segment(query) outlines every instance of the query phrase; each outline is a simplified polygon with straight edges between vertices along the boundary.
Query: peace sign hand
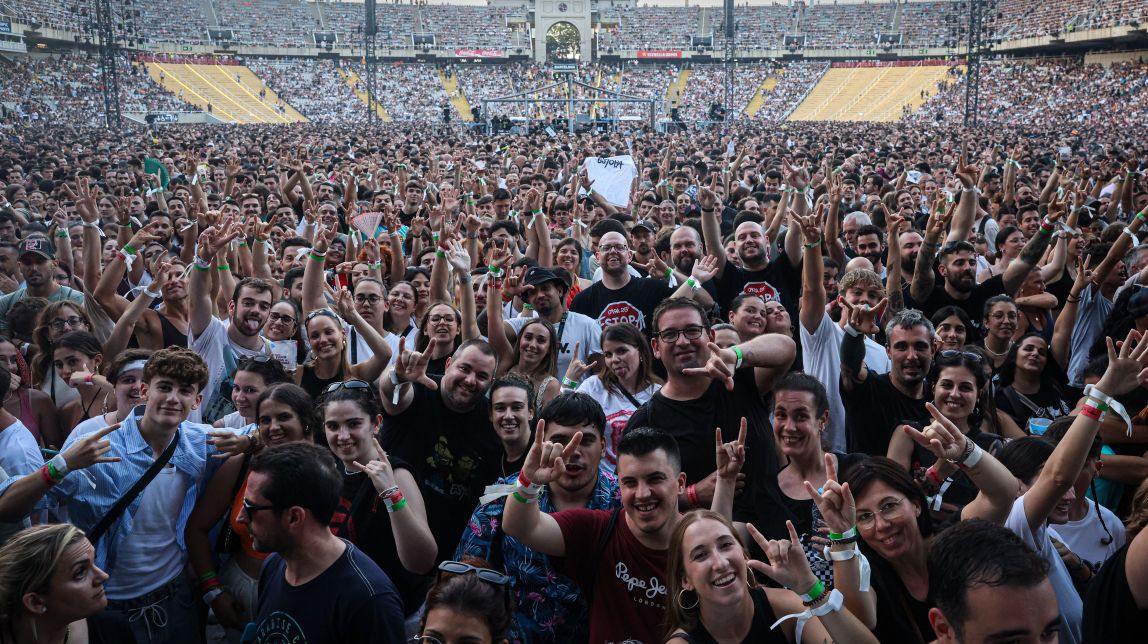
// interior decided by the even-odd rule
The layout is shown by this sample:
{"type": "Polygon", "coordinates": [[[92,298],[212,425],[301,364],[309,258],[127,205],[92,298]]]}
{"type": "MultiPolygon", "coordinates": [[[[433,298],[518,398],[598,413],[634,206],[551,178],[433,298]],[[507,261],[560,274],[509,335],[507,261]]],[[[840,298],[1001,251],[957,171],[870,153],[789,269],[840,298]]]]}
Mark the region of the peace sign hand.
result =
{"type": "Polygon", "coordinates": [[[437,348],[438,344],[437,338],[432,336],[425,352],[406,351],[406,339],[404,335],[399,341],[399,356],[394,365],[395,373],[399,380],[419,383],[431,390],[438,390],[438,384],[426,375],[426,369],[431,356],[437,348]]]}
{"type": "Polygon", "coordinates": [[[805,489],[811,497],[825,521],[831,532],[841,534],[856,526],[856,510],[855,501],[848,484],[839,484],[836,469],[836,461],[833,455],[826,453],[824,457],[826,472],[826,482],[820,489],[816,488],[808,481],[804,482],[805,489]]]}
{"type": "Polygon", "coordinates": [[[121,457],[105,457],[104,454],[108,453],[111,449],[110,441],[106,440],[106,436],[120,427],[122,423],[118,422],[109,426],[85,436],[74,443],[66,450],[62,454],[69,470],[84,469],[96,463],[108,463],[121,461],[121,457]]]}
{"type": "Polygon", "coordinates": [[[813,587],[818,581],[811,570],[799,538],[792,522],[787,519],[786,524],[790,539],[773,540],[767,539],[751,524],[746,525],[747,530],[766,556],[769,563],[751,559],[747,564],[750,568],[762,573],[795,592],[804,592],[813,587]]]}
{"type": "Polygon", "coordinates": [[[536,426],[535,439],[523,465],[522,471],[526,478],[533,483],[544,485],[548,484],[566,474],[565,463],[580,444],[583,436],[582,432],[576,432],[566,445],[554,442],[546,441],[542,438],[545,427],[545,421],[539,420],[536,426]]]}
{"type": "Polygon", "coordinates": [[[377,492],[381,493],[395,486],[396,481],[392,467],[386,454],[376,438],[372,440],[377,456],[369,461],[364,465],[357,461],[352,462],[353,467],[360,472],[366,473],[370,479],[377,492]]]}
{"type": "Polygon", "coordinates": [[[926,408],[935,420],[925,427],[923,431],[919,431],[908,425],[903,425],[902,430],[911,437],[914,441],[932,452],[938,460],[957,460],[965,450],[968,439],[964,434],[931,403],[926,403],[926,408]]]}
{"type": "Polygon", "coordinates": [[[718,478],[725,480],[737,479],[745,461],[745,443],[747,431],[747,418],[743,416],[740,422],[739,434],[736,440],[726,443],[722,442],[721,427],[715,429],[715,440],[716,470],[718,478]]]}

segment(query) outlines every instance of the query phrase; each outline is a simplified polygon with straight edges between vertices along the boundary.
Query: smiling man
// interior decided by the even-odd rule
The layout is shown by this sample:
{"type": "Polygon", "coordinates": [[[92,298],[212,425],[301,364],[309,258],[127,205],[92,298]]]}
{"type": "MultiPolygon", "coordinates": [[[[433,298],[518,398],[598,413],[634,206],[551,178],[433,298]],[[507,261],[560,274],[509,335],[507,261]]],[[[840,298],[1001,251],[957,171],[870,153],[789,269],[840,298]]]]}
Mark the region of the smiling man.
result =
{"type": "Polygon", "coordinates": [[[207,442],[210,426],[186,421],[202,399],[201,392],[208,379],[206,363],[187,348],[168,348],[155,353],[144,366],[141,393],[147,399],[118,426],[71,433],[58,456],[33,474],[0,482],[0,520],[18,520],[36,509],[65,507],[70,521],[85,531],[96,546],[96,564],[111,576],[105,586],[109,602],[107,611],[130,625],[137,642],[196,642],[200,624],[192,580],[184,573],[188,555],[183,536],[190,513],[205,488],[214,469],[216,449],[207,442]],[[118,502],[148,471],[155,472],[135,501],[118,513],[111,512],[118,502]],[[154,610],[139,612],[143,606],[154,606],[154,610]],[[70,473],[83,468],[83,474],[70,473]]]}
{"type": "Polygon", "coordinates": [[[19,242],[18,261],[26,286],[0,298],[0,334],[7,335],[9,330],[7,314],[13,305],[28,297],[46,298],[51,302],[67,299],[82,304],[84,300],[83,294],[69,287],[58,284],[55,275],[58,264],[55,247],[47,237],[35,236],[19,242]]]}
{"type": "Polygon", "coordinates": [[[401,339],[399,356],[381,379],[381,392],[385,415],[380,443],[387,452],[411,464],[411,473],[422,489],[430,528],[438,547],[437,563],[452,556],[467,522],[486,486],[499,478],[504,448],[492,426],[486,396],[496,373],[497,358],[487,341],[474,339],[463,342],[446,362],[444,376],[428,376],[425,369],[439,339],[433,338],[426,352],[409,351],[401,339]]]}

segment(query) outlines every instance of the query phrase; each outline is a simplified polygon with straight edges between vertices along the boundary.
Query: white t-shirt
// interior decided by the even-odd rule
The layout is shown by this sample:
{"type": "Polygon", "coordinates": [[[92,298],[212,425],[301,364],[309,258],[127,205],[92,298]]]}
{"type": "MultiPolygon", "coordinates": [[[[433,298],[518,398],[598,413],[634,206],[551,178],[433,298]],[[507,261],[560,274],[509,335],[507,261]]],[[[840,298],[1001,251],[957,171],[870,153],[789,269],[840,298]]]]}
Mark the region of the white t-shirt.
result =
{"type": "MultiPolygon", "coordinates": [[[[636,408],[624,394],[606,388],[597,375],[591,375],[578,386],[577,391],[589,395],[601,404],[606,418],[605,432],[603,438],[605,446],[605,457],[601,463],[612,472],[616,469],[617,449],[623,431],[636,408]]],[[[660,385],[652,384],[645,389],[635,394],[634,398],[643,405],[660,389],[660,385]]]]}
{"type": "MultiPolygon", "coordinates": [[[[580,343],[580,352],[579,359],[585,361],[590,354],[600,352],[601,327],[594,319],[579,313],[567,311],[565,325],[560,322],[554,326],[555,332],[560,334],[556,377],[561,379],[565,374],[573,355],[575,343],[580,343]]],[[[532,317],[514,317],[507,320],[508,324],[512,327],[517,335],[532,317]]]]}
{"type": "Polygon", "coordinates": [[[254,351],[235,345],[227,335],[228,324],[214,316],[202,333],[197,338],[189,328],[188,342],[189,347],[203,358],[207,365],[209,373],[209,379],[206,387],[203,391],[203,402],[189,413],[188,421],[196,423],[204,422],[208,424],[234,410],[230,405],[230,385],[223,391],[219,390],[222,383],[228,383],[235,367],[242,358],[270,354],[268,341],[261,337],[262,349],[254,351]],[[219,396],[225,397],[228,408],[216,416],[207,414],[214,404],[217,410],[223,401],[214,401],[219,396]]]}
{"type": "MultiPolygon", "coordinates": [[[[799,323],[804,371],[824,384],[829,402],[829,420],[824,435],[834,452],[842,453],[846,452],[845,411],[840,392],[841,359],[840,346],[846,332],[825,313],[816,331],[812,335],[799,323]]],[[[865,366],[874,374],[885,374],[891,370],[891,362],[884,347],[865,336],[865,366]]]]}
{"type": "Polygon", "coordinates": [[[119,546],[116,564],[116,574],[109,578],[105,586],[108,598],[112,600],[132,599],[148,593],[170,581],[182,572],[185,558],[177,542],[177,522],[190,480],[186,474],[169,465],[161,470],[141,494],[138,507],[133,514],[132,529],[119,546]]]}
{"type": "Polygon", "coordinates": [[[1120,519],[1106,507],[1099,505],[1091,499],[1084,499],[1089,506],[1087,513],[1081,520],[1050,526],[1051,536],[1062,542],[1074,553],[1087,563],[1095,574],[1103,563],[1126,544],[1124,525],[1120,519]],[[1105,540],[1111,540],[1107,545],[1101,542],[1105,540]]]}
{"type": "MultiPolygon", "coordinates": [[[[17,420],[0,432],[0,481],[10,478],[19,478],[35,472],[43,466],[44,461],[35,438],[21,421],[17,420]]],[[[29,525],[27,519],[12,523],[0,522],[0,540],[29,525]]]]}
{"type": "Polygon", "coordinates": [[[1021,495],[1014,503],[1004,526],[1017,534],[1028,546],[1032,548],[1050,563],[1049,580],[1054,590],[1063,620],[1060,632],[1061,642],[1068,644],[1080,644],[1082,637],[1081,627],[1083,606],[1082,601],[1074,586],[1067,568],[1051,542],[1047,523],[1039,527],[1035,532],[1031,530],[1024,509],[1025,496],[1021,495]]]}

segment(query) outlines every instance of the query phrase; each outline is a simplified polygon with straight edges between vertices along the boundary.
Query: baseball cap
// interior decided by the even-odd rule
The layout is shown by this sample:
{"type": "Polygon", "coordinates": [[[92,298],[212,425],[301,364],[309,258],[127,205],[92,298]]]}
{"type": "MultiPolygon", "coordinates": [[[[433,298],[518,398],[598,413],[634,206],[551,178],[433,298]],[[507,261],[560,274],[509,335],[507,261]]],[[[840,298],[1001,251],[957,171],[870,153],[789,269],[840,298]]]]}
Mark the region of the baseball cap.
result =
{"type": "Polygon", "coordinates": [[[652,233],[657,233],[658,227],[648,221],[644,220],[640,220],[634,224],[633,228],[641,227],[652,233]]]}
{"type": "Polygon", "coordinates": [[[550,269],[542,267],[531,267],[527,272],[524,279],[525,286],[536,286],[553,281],[558,282],[563,288],[568,286],[562,278],[550,269]]]}
{"type": "Polygon", "coordinates": [[[53,245],[47,238],[39,237],[30,237],[21,242],[19,248],[19,258],[29,254],[35,254],[44,259],[55,259],[55,249],[53,245]]]}

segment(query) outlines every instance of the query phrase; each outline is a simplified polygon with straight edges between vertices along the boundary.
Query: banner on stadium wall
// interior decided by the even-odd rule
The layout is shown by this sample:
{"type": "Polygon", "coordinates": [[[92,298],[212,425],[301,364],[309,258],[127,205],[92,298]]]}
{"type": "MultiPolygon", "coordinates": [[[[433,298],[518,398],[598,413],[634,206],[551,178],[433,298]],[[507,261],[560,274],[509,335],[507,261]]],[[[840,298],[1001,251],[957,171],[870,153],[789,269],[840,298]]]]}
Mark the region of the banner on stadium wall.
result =
{"type": "MultiPolygon", "coordinates": [[[[633,179],[638,175],[632,156],[628,155],[622,155],[607,158],[593,157],[588,157],[585,161],[583,166],[587,171],[588,178],[593,182],[593,190],[601,195],[610,203],[618,207],[627,207],[629,201],[633,179]]],[[[580,195],[586,192],[580,189],[580,195]]]]}
{"type": "Polygon", "coordinates": [[[679,59],[683,57],[683,52],[679,50],[639,50],[637,53],[637,58],[642,59],[679,59]]]}
{"type": "Polygon", "coordinates": [[[454,53],[456,57],[465,58],[477,58],[500,57],[504,57],[505,53],[501,50],[497,49],[455,49],[454,53]]]}
{"type": "Polygon", "coordinates": [[[9,21],[0,21],[0,33],[4,33],[8,34],[12,33],[12,23],[9,21]]]}

